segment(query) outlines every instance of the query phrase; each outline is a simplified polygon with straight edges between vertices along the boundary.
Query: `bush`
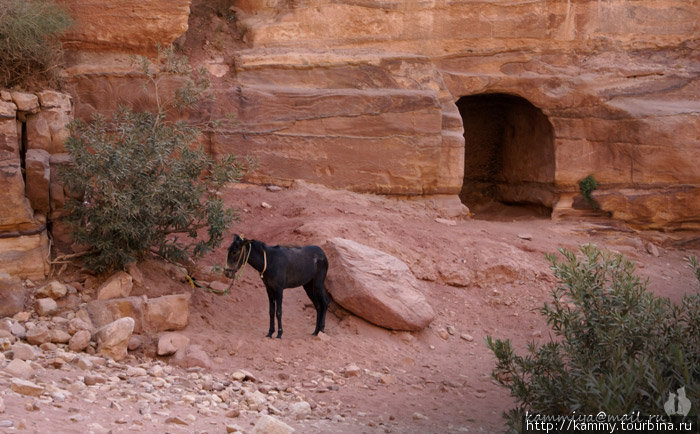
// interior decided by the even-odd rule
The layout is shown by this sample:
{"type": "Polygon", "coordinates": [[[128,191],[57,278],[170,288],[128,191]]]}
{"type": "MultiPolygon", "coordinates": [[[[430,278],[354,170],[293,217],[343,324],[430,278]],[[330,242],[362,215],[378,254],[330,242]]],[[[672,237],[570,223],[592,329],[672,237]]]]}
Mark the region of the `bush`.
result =
{"type": "Polygon", "coordinates": [[[67,220],[72,227],[74,240],[88,248],[86,266],[99,272],[122,268],[130,262],[140,259],[150,251],[173,260],[182,260],[188,257],[198,257],[216,247],[222,240],[223,232],[234,219],[233,211],[225,208],[216,193],[223,185],[239,178],[245,168],[231,155],[216,163],[201,147],[193,148],[198,133],[196,129],[184,123],[166,123],[162,114],[143,112],[138,113],[122,107],[110,121],[99,117],[88,123],[77,121],[72,124],[66,148],[75,163],[61,172],[61,180],[72,195],[66,204],[67,220]],[[199,229],[206,229],[206,240],[197,240],[199,229]]]}
{"type": "Polygon", "coordinates": [[[58,76],[58,69],[62,54],[61,45],[57,38],[62,33],[72,24],[72,20],[65,10],[50,0],[4,0],[0,9],[0,74],[0,87],[25,86],[29,85],[32,80],[41,80],[53,85],[58,76]]]}
{"type": "Polygon", "coordinates": [[[595,209],[599,209],[599,205],[597,202],[592,196],[592,192],[597,189],[599,184],[593,175],[588,175],[579,182],[579,188],[582,196],[590,206],[591,206],[595,209]]]}
{"type": "MultiPolygon", "coordinates": [[[[175,55],[172,48],[160,50],[154,64],[144,58],[134,59],[141,67],[148,87],[155,93],[156,112],[137,112],[122,106],[111,119],[97,116],[90,122],[74,121],[65,147],[74,162],[60,173],[61,181],[71,194],[66,204],[67,220],[72,229],[74,241],[86,246],[85,265],[97,272],[119,269],[151,252],[176,261],[200,257],[220,244],[224,231],[235,218],[234,211],[225,208],[217,192],[227,183],[238,180],[252,164],[247,160],[242,162],[230,155],[216,161],[197,145],[200,132],[196,126],[180,121],[169,120],[177,111],[195,106],[205,95],[209,84],[206,78],[192,73],[185,58],[175,55]],[[161,78],[174,75],[185,77],[184,87],[175,90],[169,99],[159,91],[161,78]]],[[[206,128],[216,128],[216,122],[205,123],[206,128]]]]}
{"type": "Polygon", "coordinates": [[[525,356],[515,355],[509,340],[494,340],[488,335],[487,344],[498,360],[492,376],[516,398],[517,406],[503,415],[512,429],[520,431],[522,418],[526,411],[550,415],[595,414],[599,411],[620,415],[635,411],[645,414],[664,414],[664,402],[672,392],[683,386],[692,403],[697,403],[700,396],[700,295],[685,296],[680,305],[673,305],[669,299],[655,296],[646,289],[647,283],[634,275],[634,264],[617,255],[600,252],[594,245],[581,246],[581,260],[573,251],[561,250],[563,261],[559,261],[555,255],[547,255],[559,284],[552,292],[553,302],[540,309],[556,338],[540,346],[530,342],[525,356]]]}

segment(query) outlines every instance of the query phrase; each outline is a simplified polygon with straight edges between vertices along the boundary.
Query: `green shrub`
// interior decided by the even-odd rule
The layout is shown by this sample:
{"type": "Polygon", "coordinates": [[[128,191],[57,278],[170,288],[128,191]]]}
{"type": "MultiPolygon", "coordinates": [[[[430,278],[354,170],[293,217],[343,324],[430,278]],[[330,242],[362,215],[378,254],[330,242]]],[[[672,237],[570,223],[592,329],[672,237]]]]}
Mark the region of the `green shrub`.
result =
{"type": "Polygon", "coordinates": [[[581,259],[572,251],[560,250],[564,260],[560,261],[555,255],[547,255],[559,284],[552,292],[553,301],[540,309],[555,338],[540,346],[530,342],[525,356],[516,355],[509,340],[494,340],[488,335],[487,344],[498,360],[492,376],[516,398],[517,406],[504,415],[512,429],[520,431],[522,417],[526,411],[550,415],[595,414],[599,411],[620,415],[635,411],[645,414],[664,414],[664,402],[671,393],[684,386],[690,401],[697,404],[700,397],[700,295],[685,296],[680,305],[674,305],[666,298],[658,297],[647,291],[646,282],[634,275],[634,264],[617,255],[601,252],[594,245],[580,247],[581,259]]]}
{"type": "Polygon", "coordinates": [[[97,116],[92,122],[74,122],[65,147],[75,162],[61,173],[61,180],[73,196],[66,203],[67,219],[73,230],[74,240],[88,248],[87,267],[99,272],[118,269],[152,251],[169,259],[180,260],[190,257],[198,257],[216,247],[222,240],[223,232],[234,219],[233,211],[225,208],[222,201],[215,193],[224,185],[239,178],[245,169],[232,155],[215,162],[201,147],[195,147],[198,131],[186,123],[165,123],[163,115],[145,112],[136,113],[122,107],[110,121],[97,116]],[[206,239],[197,239],[199,230],[206,230],[206,239]]]}
{"type": "Polygon", "coordinates": [[[599,208],[599,205],[592,196],[592,192],[597,188],[599,184],[593,175],[588,175],[579,182],[579,186],[581,194],[588,204],[589,203],[595,209],[599,208]]]}
{"type": "MultiPolygon", "coordinates": [[[[190,123],[171,120],[175,111],[193,107],[207,94],[208,82],[205,77],[193,74],[184,58],[175,55],[171,49],[163,49],[153,63],[144,58],[136,58],[147,78],[145,88],[154,92],[157,107],[155,112],[136,112],[123,106],[109,119],[96,115],[91,122],[74,121],[65,148],[74,161],[60,173],[61,180],[70,193],[65,208],[75,241],[85,246],[87,253],[85,259],[86,266],[97,272],[119,269],[151,252],[176,261],[199,257],[219,245],[224,231],[235,218],[234,211],[225,207],[217,192],[226,184],[238,180],[251,165],[249,160],[241,161],[230,155],[216,161],[197,144],[201,131],[190,123]],[[185,77],[185,84],[170,96],[162,95],[159,86],[161,78],[175,75],[185,77]]],[[[216,122],[209,122],[204,127],[216,129],[216,122]]]]}
{"type": "Polygon", "coordinates": [[[50,0],[2,0],[0,8],[0,74],[0,87],[27,86],[34,80],[45,81],[53,85],[58,76],[59,66],[62,54],[61,45],[57,38],[72,24],[72,20],[64,9],[50,0]]]}

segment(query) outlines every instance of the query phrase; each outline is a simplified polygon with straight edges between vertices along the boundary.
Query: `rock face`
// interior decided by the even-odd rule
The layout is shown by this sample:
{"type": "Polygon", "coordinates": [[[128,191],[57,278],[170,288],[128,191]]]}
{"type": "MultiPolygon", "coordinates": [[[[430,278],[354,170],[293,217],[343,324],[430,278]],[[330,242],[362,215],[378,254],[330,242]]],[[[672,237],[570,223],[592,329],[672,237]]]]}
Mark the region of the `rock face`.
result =
{"type": "Polygon", "coordinates": [[[46,229],[47,220],[60,216],[60,210],[56,209],[58,193],[64,193],[61,186],[52,186],[52,155],[63,152],[63,145],[68,134],[66,126],[72,118],[72,101],[69,95],[51,91],[43,91],[36,94],[30,93],[1,91],[0,96],[0,183],[3,187],[0,191],[0,271],[15,276],[39,280],[44,278],[49,268],[47,260],[49,242],[46,229]]]}
{"type": "Polygon", "coordinates": [[[137,0],[114,0],[107,2],[95,0],[59,0],[58,3],[65,5],[78,23],[63,35],[64,46],[71,49],[84,49],[100,51],[124,51],[142,53],[153,53],[158,45],[166,47],[187,30],[190,0],[161,0],[144,2],[137,0]]]}
{"type": "MultiPolygon", "coordinates": [[[[246,49],[237,52],[230,66],[221,64],[216,103],[200,116],[236,114],[239,124],[212,137],[212,152],[250,154],[261,162],[253,180],[281,183],[297,178],[362,192],[415,195],[460,194],[467,205],[484,190],[494,191],[500,201],[534,203],[550,209],[555,218],[578,214],[573,205],[579,181],[591,173],[599,182],[600,205],[614,217],[645,227],[700,228],[700,135],[700,102],[700,53],[697,5],[683,0],[580,2],[518,2],[342,0],[280,1],[247,0],[235,3],[237,21],[245,28],[246,49]]],[[[130,8],[132,1],[113,1],[98,11],[90,1],[62,0],[73,7],[80,23],[66,39],[66,46],[93,50],[144,51],[155,33],[167,42],[183,31],[187,2],[180,0],[163,12],[160,2],[130,8]],[[153,32],[142,22],[149,20],[169,30],[153,32]]],[[[118,100],[137,101],[133,71],[114,59],[95,61],[83,52],[67,70],[78,116],[112,110],[118,100]]]]}
{"type": "Polygon", "coordinates": [[[335,238],[328,241],[324,248],[328,256],[330,265],[327,280],[327,288],[333,299],[344,308],[365,319],[379,326],[395,330],[417,331],[427,327],[435,316],[434,311],[420,291],[418,282],[406,264],[397,258],[375,249],[346,239],[335,238]]]}

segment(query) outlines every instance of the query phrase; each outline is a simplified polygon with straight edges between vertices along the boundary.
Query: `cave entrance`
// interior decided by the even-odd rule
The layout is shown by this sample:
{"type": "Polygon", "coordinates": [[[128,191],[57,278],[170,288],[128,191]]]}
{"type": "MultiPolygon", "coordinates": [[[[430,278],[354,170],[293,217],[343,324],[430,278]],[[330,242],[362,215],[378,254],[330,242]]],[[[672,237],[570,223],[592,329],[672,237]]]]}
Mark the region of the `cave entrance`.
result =
{"type": "Polygon", "coordinates": [[[494,93],[461,97],[456,103],[464,124],[465,152],[465,163],[463,185],[460,195],[462,202],[469,207],[476,218],[495,220],[511,220],[515,218],[550,217],[554,200],[554,137],[553,128],[547,116],[539,109],[523,98],[508,94],[494,93]]]}

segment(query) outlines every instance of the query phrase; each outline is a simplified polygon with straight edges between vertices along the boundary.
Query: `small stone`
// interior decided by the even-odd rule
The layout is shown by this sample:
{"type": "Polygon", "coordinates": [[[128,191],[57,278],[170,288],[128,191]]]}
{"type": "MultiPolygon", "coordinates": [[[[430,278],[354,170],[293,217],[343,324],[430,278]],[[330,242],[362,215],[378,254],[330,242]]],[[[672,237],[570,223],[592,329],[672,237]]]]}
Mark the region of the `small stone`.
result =
{"type": "Polygon", "coordinates": [[[72,335],[76,334],[79,330],[91,330],[92,326],[79,318],[72,318],[68,323],[68,332],[72,335]]]}
{"type": "Polygon", "coordinates": [[[266,209],[270,209],[273,207],[268,203],[263,201],[261,204],[261,207],[266,209]]]}
{"type": "Polygon", "coordinates": [[[236,418],[240,416],[240,411],[238,408],[234,408],[229,410],[225,413],[226,418],[227,417],[230,418],[236,418]]]}
{"type": "Polygon", "coordinates": [[[37,354],[36,347],[20,342],[16,342],[10,347],[14,355],[14,359],[18,359],[26,361],[30,360],[34,360],[37,358],[37,354]]]}
{"type": "Polygon", "coordinates": [[[11,334],[20,339],[24,339],[26,335],[26,329],[23,325],[18,322],[14,322],[10,325],[10,329],[9,330],[11,334]]]}
{"type": "Polygon", "coordinates": [[[281,187],[277,185],[269,185],[265,188],[269,191],[274,192],[278,192],[282,190],[282,187],[281,187]]]}
{"type": "Polygon", "coordinates": [[[13,317],[14,320],[20,322],[25,322],[29,320],[31,316],[31,312],[26,311],[22,311],[15,314],[13,317]]]}
{"type": "Polygon", "coordinates": [[[397,383],[397,379],[394,375],[388,374],[383,374],[379,379],[379,381],[383,384],[388,385],[392,385],[397,383]]]}
{"type": "Polygon", "coordinates": [[[36,295],[35,293],[36,298],[46,298],[59,299],[67,295],[68,289],[66,285],[60,282],[54,280],[45,285],[37,290],[36,295]]]}
{"type": "Polygon", "coordinates": [[[5,367],[5,371],[17,378],[23,379],[27,379],[31,378],[34,374],[34,370],[28,363],[21,359],[18,358],[13,360],[5,367]]]}
{"type": "Polygon", "coordinates": [[[2,397],[0,397],[0,413],[5,413],[5,405],[4,401],[2,397]]]}
{"type": "Polygon", "coordinates": [[[148,374],[153,377],[159,378],[163,376],[164,374],[164,370],[162,366],[158,365],[154,365],[148,369],[148,374]]]}
{"type": "Polygon", "coordinates": [[[323,332],[319,332],[313,339],[319,341],[324,342],[328,342],[332,339],[327,334],[323,332]]]}
{"type": "Polygon", "coordinates": [[[50,330],[50,338],[52,343],[60,344],[64,344],[69,342],[71,338],[71,335],[67,332],[63,330],[57,329],[52,329],[54,330],[50,330]]]}
{"type": "Polygon", "coordinates": [[[28,411],[38,411],[40,410],[39,403],[36,401],[32,401],[34,402],[27,402],[25,405],[25,410],[28,411]]]}
{"type": "Polygon", "coordinates": [[[87,348],[90,342],[91,338],[91,333],[87,330],[79,330],[71,337],[68,343],[69,350],[76,352],[80,352],[87,348]]]}
{"type": "Polygon", "coordinates": [[[424,415],[418,412],[414,412],[416,413],[413,413],[412,418],[415,420],[427,420],[428,418],[424,415]]]}
{"type": "Polygon", "coordinates": [[[468,342],[472,342],[474,340],[473,336],[472,336],[468,334],[463,334],[459,336],[461,337],[460,338],[468,342]]]}
{"type": "Polygon", "coordinates": [[[141,347],[143,343],[143,337],[139,335],[132,335],[129,339],[128,345],[127,347],[129,351],[134,351],[141,347]]]}
{"type": "Polygon", "coordinates": [[[450,325],[449,324],[446,328],[446,331],[451,335],[455,335],[456,331],[454,326],[450,325]]]}
{"type": "Polygon", "coordinates": [[[305,417],[311,413],[311,407],[309,403],[305,401],[296,402],[292,403],[289,407],[289,411],[291,415],[296,417],[297,419],[301,419],[305,417]]]}
{"type": "Polygon", "coordinates": [[[35,304],[35,308],[37,312],[40,316],[49,316],[53,314],[58,311],[58,306],[55,300],[51,298],[41,298],[36,300],[35,304]]]}
{"type": "MultiPolygon", "coordinates": [[[[25,337],[28,343],[35,345],[40,345],[47,342],[50,342],[50,334],[49,330],[46,326],[40,325],[32,328],[27,331],[25,337]]],[[[51,300],[50,298],[46,300],[51,300]]]]}
{"type": "Polygon", "coordinates": [[[174,417],[168,417],[165,421],[165,423],[168,423],[182,425],[189,425],[186,421],[176,416],[172,416],[174,417]]]}
{"type": "Polygon", "coordinates": [[[123,271],[121,271],[114,274],[97,289],[97,300],[104,300],[120,298],[124,298],[129,296],[133,287],[133,279],[131,275],[123,271]]]}
{"type": "Polygon", "coordinates": [[[345,377],[353,377],[358,376],[360,375],[362,371],[358,366],[354,364],[350,364],[344,368],[342,372],[345,377]]]}
{"type": "Polygon", "coordinates": [[[532,240],[533,236],[531,234],[527,233],[520,233],[522,234],[518,234],[517,237],[524,240],[532,240]]]}
{"type": "Polygon", "coordinates": [[[58,347],[57,345],[51,342],[47,342],[40,345],[39,348],[46,352],[49,352],[54,351],[59,348],[58,347]]]}
{"type": "Polygon", "coordinates": [[[645,247],[647,252],[648,253],[653,256],[655,257],[659,257],[660,254],[658,249],[656,245],[650,242],[648,243],[647,243],[645,247]]]}
{"type": "Polygon", "coordinates": [[[116,361],[122,360],[127,354],[128,341],[133,331],[135,323],[134,319],[130,317],[124,317],[106,325],[98,330],[95,334],[99,352],[104,355],[110,357],[116,361]]]}
{"type": "Polygon", "coordinates": [[[158,342],[157,354],[162,356],[174,354],[178,351],[183,350],[189,345],[190,339],[181,333],[171,332],[160,334],[158,342]]]}
{"type": "Polygon", "coordinates": [[[251,433],[252,434],[292,434],[295,430],[287,424],[272,416],[267,415],[263,414],[257,421],[251,433]]]}
{"type": "Polygon", "coordinates": [[[449,338],[449,334],[446,329],[441,329],[438,331],[438,335],[439,335],[441,339],[446,340],[450,339],[449,338]]]}
{"type": "Polygon", "coordinates": [[[131,367],[127,368],[126,375],[130,377],[136,377],[145,376],[148,374],[147,373],[146,369],[139,367],[131,367]]]}
{"type": "Polygon", "coordinates": [[[449,226],[455,226],[457,225],[457,221],[441,218],[437,218],[434,220],[438,223],[443,224],[449,226]]]}
{"type": "Polygon", "coordinates": [[[237,426],[233,425],[226,424],[225,427],[227,433],[232,433],[241,432],[241,431],[237,426]]]}
{"type": "Polygon", "coordinates": [[[31,396],[39,396],[44,392],[44,388],[30,381],[14,378],[11,383],[11,389],[17,393],[24,395],[31,396]]]}
{"type": "Polygon", "coordinates": [[[10,428],[14,426],[14,422],[11,420],[0,420],[0,428],[10,428]]]}
{"type": "Polygon", "coordinates": [[[83,381],[85,385],[90,386],[100,383],[105,383],[106,379],[99,375],[87,374],[86,376],[85,374],[83,381]]]}

